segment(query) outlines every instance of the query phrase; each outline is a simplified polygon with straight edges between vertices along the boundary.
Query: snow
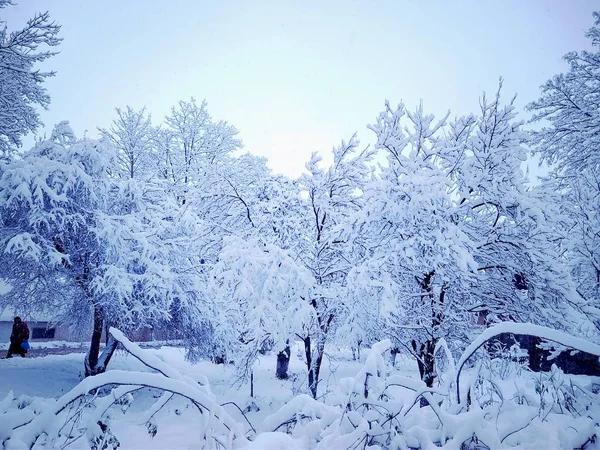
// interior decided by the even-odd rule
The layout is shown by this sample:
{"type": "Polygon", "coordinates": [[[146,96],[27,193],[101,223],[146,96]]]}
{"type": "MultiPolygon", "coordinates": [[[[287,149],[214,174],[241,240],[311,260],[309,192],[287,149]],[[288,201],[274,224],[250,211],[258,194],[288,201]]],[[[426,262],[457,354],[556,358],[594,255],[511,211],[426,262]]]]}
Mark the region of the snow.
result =
{"type": "Polygon", "coordinates": [[[478,349],[482,346],[490,339],[501,334],[507,333],[537,336],[577,350],[583,351],[600,357],[600,345],[598,345],[583,339],[575,337],[560,331],[528,323],[516,323],[506,322],[490,327],[483,332],[467,347],[456,366],[456,377],[457,397],[460,403],[460,374],[463,367],[466,362],[473,354],[478,349]]]}
{"type": "MultiPolygon", "coordinates": [[[[145,360],[172,376],[182,375],[181,380],[168,381],[163,387],[178,389],[208,404],[234,402],[243,409],[252,400],[259,406],[261,410],[246,413],[255,428],[268,432],[272,431],[268,423],[275,424],[277,417],[265,420],[269,416],[290,403],[298,390],[306,389],[305,363],[292,353],[289,380],[279,380],[274,377],[275,355],[261,356],[254,367],[255,398],[249,398],[249,384],[232,385],[236,378],[234,366],[228,365],[216,365],[207,361],[192,364],[185,360],[185,349],[178,347],[141,349],[145,360]],[[208,384],[214,398],[199,396],[198,390],[190,386],[190,380],[200,387],[199,382],[208,384]]],[[[70,391],[83,379],[83,360],[85,355],[82,350],[73,349],[76,353],[35,358],[0,359],[0,415],[4,399],[12,392],[15,399],[29,402],[36,398],[57,399],[67,394],[76,395],[88,389],[89,385],[80,386],[77,391],[70,391]]],[[[150,413],[154,394],[146,390],[137,397],[131,408],[139,412],[114,426],[123,448],[188,448],[201,440],[201,434],[189,430],[198,430],[197,417],[185,404],[171,400],[167,406],[168,415],[163,410],[158,414],[160,418],[157,435],[151,439],[143,425],[145,417],[150,413]],[[180,411],[181,415],[174,414],[175,409],[180,411]]],[[[108,372],[97,383],[107,383],[120,379],[133,383],[148,382],[155,383],[161,375],[149,373],[140,376],[139,371],[149,371],[138,359],[119,349],[110,364],[108,372]],[[135,376],[126,374],[135,370],[135,376]]],[[[332,349],[333,353],[323,361],[323,392],[332,392],[342,378],[355,375],[361,368],[361,363],[352,361],[349,349],[332,349]]],[[[306,448],[303,439],[293,439],[280,433],[270,433],[249,444],[247,448],[294,448],[306,448]]],[[[234,420],[247,431],[249,427],[238,410],[230,405],[224,405],[220,411],[234,420]]],[[[412,376],[418,378],[418,374],[408,358],[399,358],[398,364],[410,372],[412,376]]],[[[301,395],[294,405],[304,401],[315,405],[319,404],[307,395],[301,395]]],[[[324,412],[335,410],[323,404],[324,412]]],[[[135,352],[141,351],[128,345],[135,352]]]]}
{"type": "MultiPolygon", "coordinates": [[[[549,361],[566,348],[574,359],[583,352],[600,357],[599,219],[597,79],[600,53],[572,52],[564,56],[571,68],[542,86],[542,98],[528,106],[550,126],[532,132],[517,116],[515,99],[504,101],[501,78],[495,96],[481,96],[478,112],[449,121],[450,112],[437,119],[420,105],[411,111],[402,103],[394,108],[388,101],[369,129],[375,134],[375,145],[361,147],[357,134],[333,148],[333,163],[326,166],[317,151],[306,164],[306,173],[293,180],[271,174],[266,159],[239,152],[243,144],[234,125],[211,118],[206,101],[179,101],[155,129],[147,109],[117,108],[117,118],[95,138],[78,139],[66,120],[28,151],[15,153],[23,134],[41,126],[35,106],[47,107],[51,100],[40,83],[54,73],[31,72],[54,52],[38,52],[38,45],[57,46],[60,28],[46,14],[37,14],[22,31],[9,34],[0,27],[0,83],[8,109],[0,118],[0,324],[7,333],[13,316],[67,325],[70,331],[105,330],[113,324],[180,339],[180,347],[143,348],[112,327],[104,350],[122,349],[95,357],[98,344],[85,355],[86,343],[36,342],[27,359],[0,360],[0,440],[3,448],[316,448],[581,448],[600,439],[600,382],[592,377],[567,376],[554,364],[548,373],[538,373],[534,355],[495,341],[500,352],[477,351],[498,334],[534,335],[554,343],[549,361]],[[531,186],[520,168],[531,149],[555,168],[537,186],[531,186]],[[275,355],[294,349],[287,381],[275,379],[275,355]],[[389,358],[401,350],[406,352],[395,367],[389,358]],[[387,164],[372,165],[383,156],[387,164]]],[[[600,12],[587,36],[596,48],[600,42],[600,12]]],[[[600,369],[597,358],[576,368],[600,369]]],[[[0,0],[0,9],[12,3],[0,0]]]]}
{"type": "MultiPolygon", "coordinates": [[[[206,437],[209,448],[222,444],[228,447],[251,449],[347,448],[355,445],[367,436],[375,437],[389,433],[387,416],[392,413],[404,433],[391,435],[396,447],[438,447],[440,439],[446,441],[444,448],[458,448],[476,433],[477,438],[492,448],[515,446],[526,448],[576,448],[596,432],[594,420],[552,412],[552,399],[545,407],[538,405],[536,383],[544,382],[544,392],[553,393],[553,387],[574,386],[581,392],[589,392],[596,379],[584,376],[570,377],[558,372],[541,377],[536,374],[510,377],[496,382],[505,402],[487,409],[474,402],[468,410],[456,410],[443,391],[444,385],[428,389],[419,378],[416,366],[407,354],[399,354],[395,369],[386,364],[390,341],[379,342],[358,361],[352,361],[351,349],[328,347],[322,374],[323,397],[316,400],[307,394],[304,363],[293,351],[290,365],[291,379],[283,381],[274,378],[275,354],[260,356],[254,366],[255,398],[249,398],[249,385],[235,383],[235,368],[230,365],[216,365],[205,360],[195,364],[186,361],[184,348],[170,347],[143,349],[123,338],[127,352],[118,350],[106,373],[82,380],[83,353],[31,358],[0,360],[0,438],[8,436],[13,426],[29,423],[14,432],[7,448],[28,447],[44,429],[50,436],[60,422],[54,420],[54,413],[93,388],[118,383],[119,387],[110,394],[98,391],[94,409],[87,412],[88,432],[92,438],[102,432],[94,425],[116,399],[122,399],[109,415],[111,431],[125,449],[196,448],[206,437]],[[421,393],[435,408],[419,408],[418,399],[421,393]],[[243,409],[251,403],[257,404],[260,410],[249,409],[245,417],[231,402],[243,409]],[[515,389],[528,402],[521,405],[514,401],[515,389]],[[203,415],[183,397],[194,400],[204,411],[203,415]],[[26,408],[15,409],[20,404],[26,408]]],[[[564,344],[575,344],[563,335],[519,324],[512,324],[485,332],[474,344],[479,344],[499,331],[544,333],[564,344]]],[[[462,375],[473,385],[474,369],[466,369],[462,375]]],[[[84,438],[72,444],[72,448],[85,448],[88,444],[84,438]]],[[[598,408],[591,404],[590,417],[597,417],[598,408]]],[[[111,330],[118,339],[123,339],[118,330],[111,330]]],[[[465,355],[456,366],[460,371],[465,355]]]]}
{"type": "Polygon", "coordinates": [[[302,448],[288,435],[284,433],[266,432],[258,435],[256,439],[244,448],[248,450],[299,450],[302,448]]]}
{"type": "Polygon", "coordinates": [[[0,398],[4,398],[11,390],[17,398],[22,395],[55,398],[63,394],[69,390],[81,380],[83,365],[83,354],[70,354],[68,355],[52,355],[41,358],[13,358],[0,360],[0,371],[1,375],[0,390],[0,398]]]}

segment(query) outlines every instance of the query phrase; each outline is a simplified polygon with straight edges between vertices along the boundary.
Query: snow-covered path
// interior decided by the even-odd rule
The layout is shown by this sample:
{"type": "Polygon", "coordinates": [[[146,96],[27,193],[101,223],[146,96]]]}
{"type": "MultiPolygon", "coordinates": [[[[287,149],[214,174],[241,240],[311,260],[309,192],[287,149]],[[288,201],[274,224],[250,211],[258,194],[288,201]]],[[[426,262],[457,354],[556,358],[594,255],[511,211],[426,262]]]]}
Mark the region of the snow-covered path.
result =
{"type": "Polygon", "coordinates": [[[82,379],[84,353],[64,355],[51,355],[40,358],[21,357],[17,356],[9,359],[0,359],[0,398],[4,398],[11,389],[16,397],[21,395],[51,397],[57,398],[69,390],[82,379]]]}
{"type": "MultiPolygon", "coordinates": [[[[83,368],[84,350],[64,347],[44,347],[33,349],[24,359],[18,356],[4,360],[5,351],[0,348],[0,398],[4,397],[12,389],[16,397],[20,395],[51,397],[56,398],[73,387],[83,378],[83,368]]],[[[164,347],[160,349],[148,349],[167,363],[182,373],[194,377],[201,374],[207,377],[215,394],[226,397],[223,401],[240,401],[249,395],[249,385],[242,385],[241,389],[232,385],[235,379],[233,366],[217,365],[205,361],[194,365],[186,361],[184,349],[175,347],[164,347]]],[[[282,400],[292,395],[292,391],[302,390],[305,379],[305,364],[294,354],[290,363],[291,380],[282,381],[274,378],[275,358],[271,356],[261,357],[255,368],[255,394],[269,403],[276,399],[282,400]]],[[[323,369],[323,381],[320,387],[320,392],[324,392],[333,387],[339,378],[354,374],[360,369],[360,363],[349,360],[349,355],[337,353],[335,360],[325,359],[323,369]],[[330,373],[333,368],[336,373],[330,373]]],[[[138,361],[122,352],[117,352],[109,365],[109,369],[132,370],[146,370],[138,361]]]]}

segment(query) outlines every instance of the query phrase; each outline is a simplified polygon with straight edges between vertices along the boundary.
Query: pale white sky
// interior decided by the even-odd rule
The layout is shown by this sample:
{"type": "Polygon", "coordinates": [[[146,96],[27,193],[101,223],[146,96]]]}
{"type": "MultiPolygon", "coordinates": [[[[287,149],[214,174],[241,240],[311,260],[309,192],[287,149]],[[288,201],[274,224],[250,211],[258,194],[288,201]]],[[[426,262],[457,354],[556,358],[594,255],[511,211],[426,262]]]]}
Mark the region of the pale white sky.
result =
{"type": "Polygon", "coordinates": [[[425,109],[440,115],[451,108],[453,115],[475,111],[482,91],[494,92],[500,75],[504,77],[506,99],[517,93],[519,107],[538,97],[540,84],[566,67],[561,57],[568,51],[589,47],[583,33],[593,24],[592,12],[600,7],[600,0],[404,1],[217,1],[112,0],[108,1],[22,0],[0,12],[11,28],[22,24],[37,11],[49,10],[53,19],[63,26],[61,52],[45,65],[57,71],[57,76],[45,83],[53,99],[50,110],[42,114],[46,132],[60,120],[69,120],[77,135],[97,136],[96,127],[107,127],[115,116],[114,108],[129,105],[135,108],[147,107],[156,125],[179,99],[207,99],[212,117],[229,121],[237,127],[248,151],[268,157],[269,165],[277,172],[298,176],[313,150],[325,154],[343,138],[348,139],[355,130],[365,144],[373,138],[365,125],[373,122],[387,98],[394,104],[402,100],[412,109],[423,98],[425,109]]]}

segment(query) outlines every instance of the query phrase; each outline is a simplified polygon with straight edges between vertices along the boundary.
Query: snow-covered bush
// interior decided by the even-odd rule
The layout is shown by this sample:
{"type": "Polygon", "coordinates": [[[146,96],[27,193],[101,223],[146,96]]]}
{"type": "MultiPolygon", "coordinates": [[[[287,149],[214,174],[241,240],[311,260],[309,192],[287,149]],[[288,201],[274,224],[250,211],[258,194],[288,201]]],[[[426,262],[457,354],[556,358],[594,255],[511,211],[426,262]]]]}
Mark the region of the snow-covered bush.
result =
{"type": "Polygon", "coordinates": [[[433,448],[490,449],[514,447],[559,448],[583,448],[595,441],[600,420],[600,400],[597,385],[586,378],[567,376],[555,367],[549,373],[532,373],[527,370],[515,371],[505,380],[477,354],[488,341],[505,332],[535,335],[569,348],[600,355],[600,347],[557,331],[528,324],[504,323],[488,329],[473,342],[456,363],[447,345],[442,340],[435,352],[437,358],[447,358],[446,370],[437,377],[437,386],[429,387],[421,380],[400,375],[389,363],[388,352],[394,347],[389,339],[374,344],[361,370],[353,377],[341,379],[325,403],[305,394],[296,396],[256,427],[240,411],[246,422],[232,418],[215,398],[205,377],[186,377],[128,340],[117,330],[111,329],[112,337],[155,373],[114,370],[87,378],[58,400],[46,400],[24,397],[16,400],[11,393],[0,404],[0,441],[5,448],[66,447],[82,439],[93,449],[116,449],[120,444],[119,426],[125,413],[133,415],[137,426],[152,437],[161,433],[162,411],[174,407],[169,413],[185,416],[190,439],[198,439],[197,445],[209,448],[255,448],[267,445],[318,449],[341,448],[415,449],[433,448]],[[135,412],[136,399],[142,390],[152,389],[153,404],[135,412]],[[467,362],[473,360],[475,364],[467,369],[467,362]]]}
{"type": "Polygon", "coordinates": [[[243,425],[236,422],[217,402],[206,379],[201,376],[199,381],[184,376],[154,356],[140,349],[138,345],[131,342],[118,330],[111,328],[110,334],[129,353],[156,373],[113,370],[86,378],[71,390],[56,401],[35,399],[25,406],[20,399],[14,399],[12,392],[0,403],[0,438],[3,448],[64,448],[83,438],[87,440],[88,446],[93,449],[115,449],[120,446],[118,437],[114,434],[111,425],[127,412],[134,401],[137,393],[149,389],[160,392],[155,403],[145,410],[139,422],[152,437],[161,431],[155,419],[157,413],[178,397],[185,399],[198,413],[194,421],[194,431],[200,435],[208,448],[230,448],[234,445],[243,445],[248,443],[243,425]]]}
{"type": "Polygon", "coordinates": [[[536,334],[574,348],[598,351],[595,345],[553,330],[528,324],[502,324],[488,330],[472,343],[455,365],[449,350],[444,353],[450,360],[441,379],[454,381],[443,382],[434,388],[429,388],[421,381],[397,375],[384,356],[393,344],[388,340],[374,345],[363,368],[356,377],[340,380],[338,393],[330,398],[330,406],[317,402],[306,396],[299,396],[266,419],[260,431],[285,431],[310,448],[381,448],[385,449],[408,448],[501,448],[527,446],[542,448],[581,448],[596,439],[596,424],[600,418],[600,399],[593,388],[571,377],[566,377],[556,367],[549,373],[534,374],[526,370],[513,371],[509,380],[505,380],[480,357],[472,368],[462,370],[467,361],[474,358],[475,352],[494,336],[507,331],[536,334]],[[457,388],[460,384],[465,389],[462,396],[457,388]]]}

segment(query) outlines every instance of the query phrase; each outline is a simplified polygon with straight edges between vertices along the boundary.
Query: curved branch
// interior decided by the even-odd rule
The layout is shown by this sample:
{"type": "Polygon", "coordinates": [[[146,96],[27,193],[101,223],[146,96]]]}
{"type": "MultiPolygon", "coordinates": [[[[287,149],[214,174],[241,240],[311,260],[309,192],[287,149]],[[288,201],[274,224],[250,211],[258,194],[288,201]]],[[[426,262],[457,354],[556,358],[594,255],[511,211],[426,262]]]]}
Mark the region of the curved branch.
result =
{"type": "Polygon", "coordinates": [[[220,406],[232,405],[235,406],[242,415],[251,428],[254,433],[256,433],[256,429],[254,428],[252,424],[247,417],[243,410],[234,402],[230,401],[222,404],[220,406]]]}
{"type": "Polygon", "coordinates": [[[224,427],[231,433],[234,439],[240,439],[242,444],[249,443],[240,424],[227,414],[223,408],[216,403],[198,388],[194,388],[184,381],[167,378],[159,374],[113,370],[108,372],[94,376],[85,379],[63,396],[49,409],[36,417],[27,424],[23,438],[27,440],[32,445],[35,441],[44,431],[46,424],[51,423],[51,418],[59,414],[75,401],[84,396],[89,392],[109,385],[128,386],[124,389],[130,389],[134,386],[140,388],[152,388],[179,395],[189,400],[200,409],[204,410],[219,420],[224,427]]]}
{"type": "Polygon", "coordinates": [[[460,405],[460,375],[463,367],[467,360],[481,347],[488,341],[504,333],[508,333],[538,337],[578,350],[598,356],[600,356],[600,346],[583,339],[575,337],[563,332],[553,329],[527,323],[522,323],[504,322],[489,328],[479,335],[477,339],[471,343],[463,353],[457,365],[456,380],[456,387],[457,401],[460,405]]]}

